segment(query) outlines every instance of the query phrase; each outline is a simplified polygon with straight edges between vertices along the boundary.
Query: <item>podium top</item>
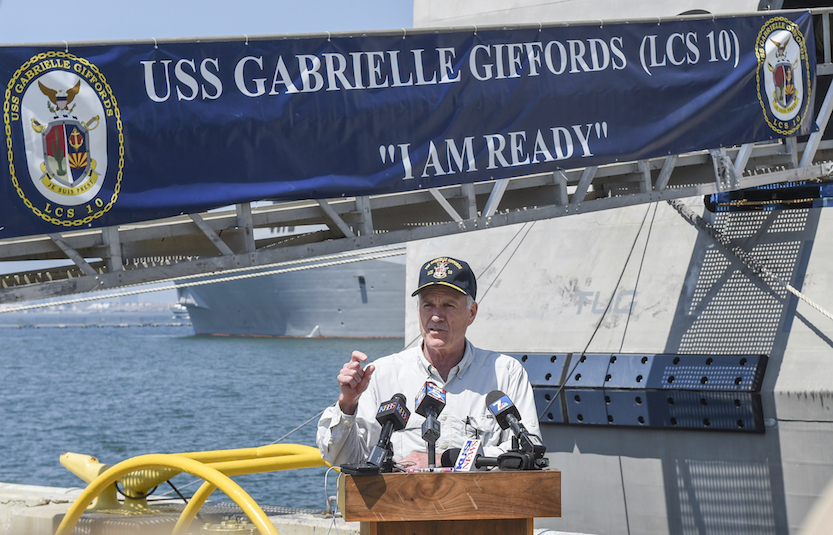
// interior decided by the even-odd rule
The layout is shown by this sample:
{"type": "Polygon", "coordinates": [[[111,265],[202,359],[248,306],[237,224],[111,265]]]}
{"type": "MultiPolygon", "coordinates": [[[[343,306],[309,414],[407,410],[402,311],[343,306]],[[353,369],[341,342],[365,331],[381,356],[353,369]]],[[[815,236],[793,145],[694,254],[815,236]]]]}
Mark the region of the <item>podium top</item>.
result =
{"type": "Polygon", "coordinates": [[[388,522],[393,521],[504,519],[515,518],[556,517],[561,516],[561,472],[557,470],[501,471],[480,472],[426,473],[397,473],[355,476],[343,474],[339,476],[338,493],[339,507],[346,521],[388,522]]]}

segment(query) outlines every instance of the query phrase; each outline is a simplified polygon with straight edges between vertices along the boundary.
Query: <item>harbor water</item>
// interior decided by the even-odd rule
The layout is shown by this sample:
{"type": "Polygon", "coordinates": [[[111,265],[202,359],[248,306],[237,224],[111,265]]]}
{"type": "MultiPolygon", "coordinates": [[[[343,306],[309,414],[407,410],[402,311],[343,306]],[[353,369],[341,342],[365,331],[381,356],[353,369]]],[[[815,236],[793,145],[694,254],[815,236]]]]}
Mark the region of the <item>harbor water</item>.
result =
{"type": "MultiPolygon", "coordinates": [[[[67,451],[92,455],[110,465],[137,455],[251,447],[279,442],[315,445],[316,415],[338,398],[337,372],[355,348],[364,351],[373,359],[403,348],[403,339],[320,339],[217,337],[195,336],[188,323],[169,314],[107,313],[102,315],[0,313],[0,482],[62,487],[82,487],[86,484],[59,464],[59,456],[67,451]]],[[[327,495],[335,495],[335,473],[329,473],[325,493],[325,467],[319,467],[234,477],[259,504],[325,510],[327,495]]],[[[187,497],[202,483],[183,473],[171,481],[187,497]]],[[[153,497],[175,497],[170,485],[160,485],[153,497]]],[[[229,501],[219,490],[210,497],[215,501],[229,501]]]]}

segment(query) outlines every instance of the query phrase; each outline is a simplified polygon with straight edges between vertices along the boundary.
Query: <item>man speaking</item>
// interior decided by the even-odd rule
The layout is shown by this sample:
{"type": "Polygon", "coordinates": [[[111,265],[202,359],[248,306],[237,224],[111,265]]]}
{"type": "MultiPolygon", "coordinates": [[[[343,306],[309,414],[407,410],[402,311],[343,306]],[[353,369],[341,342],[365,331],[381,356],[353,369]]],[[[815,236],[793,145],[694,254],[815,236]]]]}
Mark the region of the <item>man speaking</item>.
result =
{"type": "Polygon", "coordinates": [[[415,400],[428,384],[445,392],[445,405],[437,417],[439,432],[431,435],[439,453],[452,448],[461,448],[467,439],[479,439],[483,446],[483,456],[495,457],[511,449],[512,431],[502,429],[486,405],[486,395],[495,389],[504,392],[518,408],[523,422],[529,432],[540,435],[532,389],[525,370],[517,360],[509,356],[477,348],[464,336],[477,315],[475,276],[467,263],[447,256],[428,261],[420,270],[418,286],[411,296],[416,296],[421,337],[420,343],[402,352],[387,356],[363,367],[368,357],[360,351],[354,351],[349,362],[345,363],[337,377],[341,392],[337,403],[325,410],[319,421],[316,441],[324,460],[333,465],[363,462],[379,439],[382,427],[376,419],[381,403],[390,400],[398,393],[404,394],[411,415],[404,428],[393,433],[390,439],[394,462],[401,467],[425,468],[429,465],[428,447],[422,431],[427,417],[416,412],[415,400]]]}

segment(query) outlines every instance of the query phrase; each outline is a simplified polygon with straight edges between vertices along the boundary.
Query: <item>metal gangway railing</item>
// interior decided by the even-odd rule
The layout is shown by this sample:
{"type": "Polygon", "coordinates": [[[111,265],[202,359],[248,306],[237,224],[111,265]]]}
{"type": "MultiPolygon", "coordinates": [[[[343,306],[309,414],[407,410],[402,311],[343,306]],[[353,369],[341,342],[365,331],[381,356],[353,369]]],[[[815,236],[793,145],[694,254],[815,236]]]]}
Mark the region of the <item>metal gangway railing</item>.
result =
{"type": "MultiPolygon", "coordinates": [[[[560,169],[555,172],[393,194],[279,203],[244,203],[226,209],[142,223],[0,240],[0,260],[72,259],[70,266],[0,275],[0,311],[21,309],[27,301],[138,285],[254,270],[338,254],[358,258],[365,249],[545,219],[787,182],[807,180],[828,180],[833,172],[833,141],[824,138],[833,105],[833,84],[815,114],[819,130],[806,138],[791,138],[650,159],[574,169],[560,169]],[[255,230],[318,224],[322,230],[288,237],[267,236],[257,239],[255,230]]],[[[833,73],[830,19],[832,9],[812,9],[816,24],[817,76],[828,81],[833,73]]]]}
{"type": "Polygon", "coordinates": [[[56,531],[56,535],[69,535],[88,507],[96,511],[121,510],[128,509],[132,512],[152,512],[146,501],[147,491],[182,472],[188,473],[205,481],[185,505],[173,530],[173,535],[180,535],[187,532],[200,509],[211,494],[218,489],[225,493],[244,513],[262,535],[277,535],[277,531],[263,510],[248,493],[232,480],[231,476],[330,465],[322,459],[318,448],[295,444],[275,444],[261,447],[169,454],[148,454],[131,458],[112,466],[103,465],[96,459],[87,455],[65,453],[61,458],[61,463],[89,484],[70,507],[56,531]],[[115,485],[118,481],[124,486],[126,498],[123,504],[117,500],[115,485]]]}

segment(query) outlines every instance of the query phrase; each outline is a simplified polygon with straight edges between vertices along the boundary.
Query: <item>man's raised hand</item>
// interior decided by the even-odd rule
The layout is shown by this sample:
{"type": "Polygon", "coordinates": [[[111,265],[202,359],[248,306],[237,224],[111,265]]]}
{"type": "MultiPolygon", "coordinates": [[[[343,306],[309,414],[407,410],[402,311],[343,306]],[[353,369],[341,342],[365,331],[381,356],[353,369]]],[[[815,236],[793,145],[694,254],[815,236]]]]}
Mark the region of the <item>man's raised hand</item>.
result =
{"type": "Polygon", "coordinates": [[[353,351],[350,361],[344,364],[338,375],[337,379],[340,386],[341,392],[339,399],[339,404],[343,413],[351,415],[355,413],[358,403],[359,397],[367,388],[371,376],[376,367],[371,364],[363,369],[361,364],[368,359],[367,355],[359,351],[353,351]]]}

